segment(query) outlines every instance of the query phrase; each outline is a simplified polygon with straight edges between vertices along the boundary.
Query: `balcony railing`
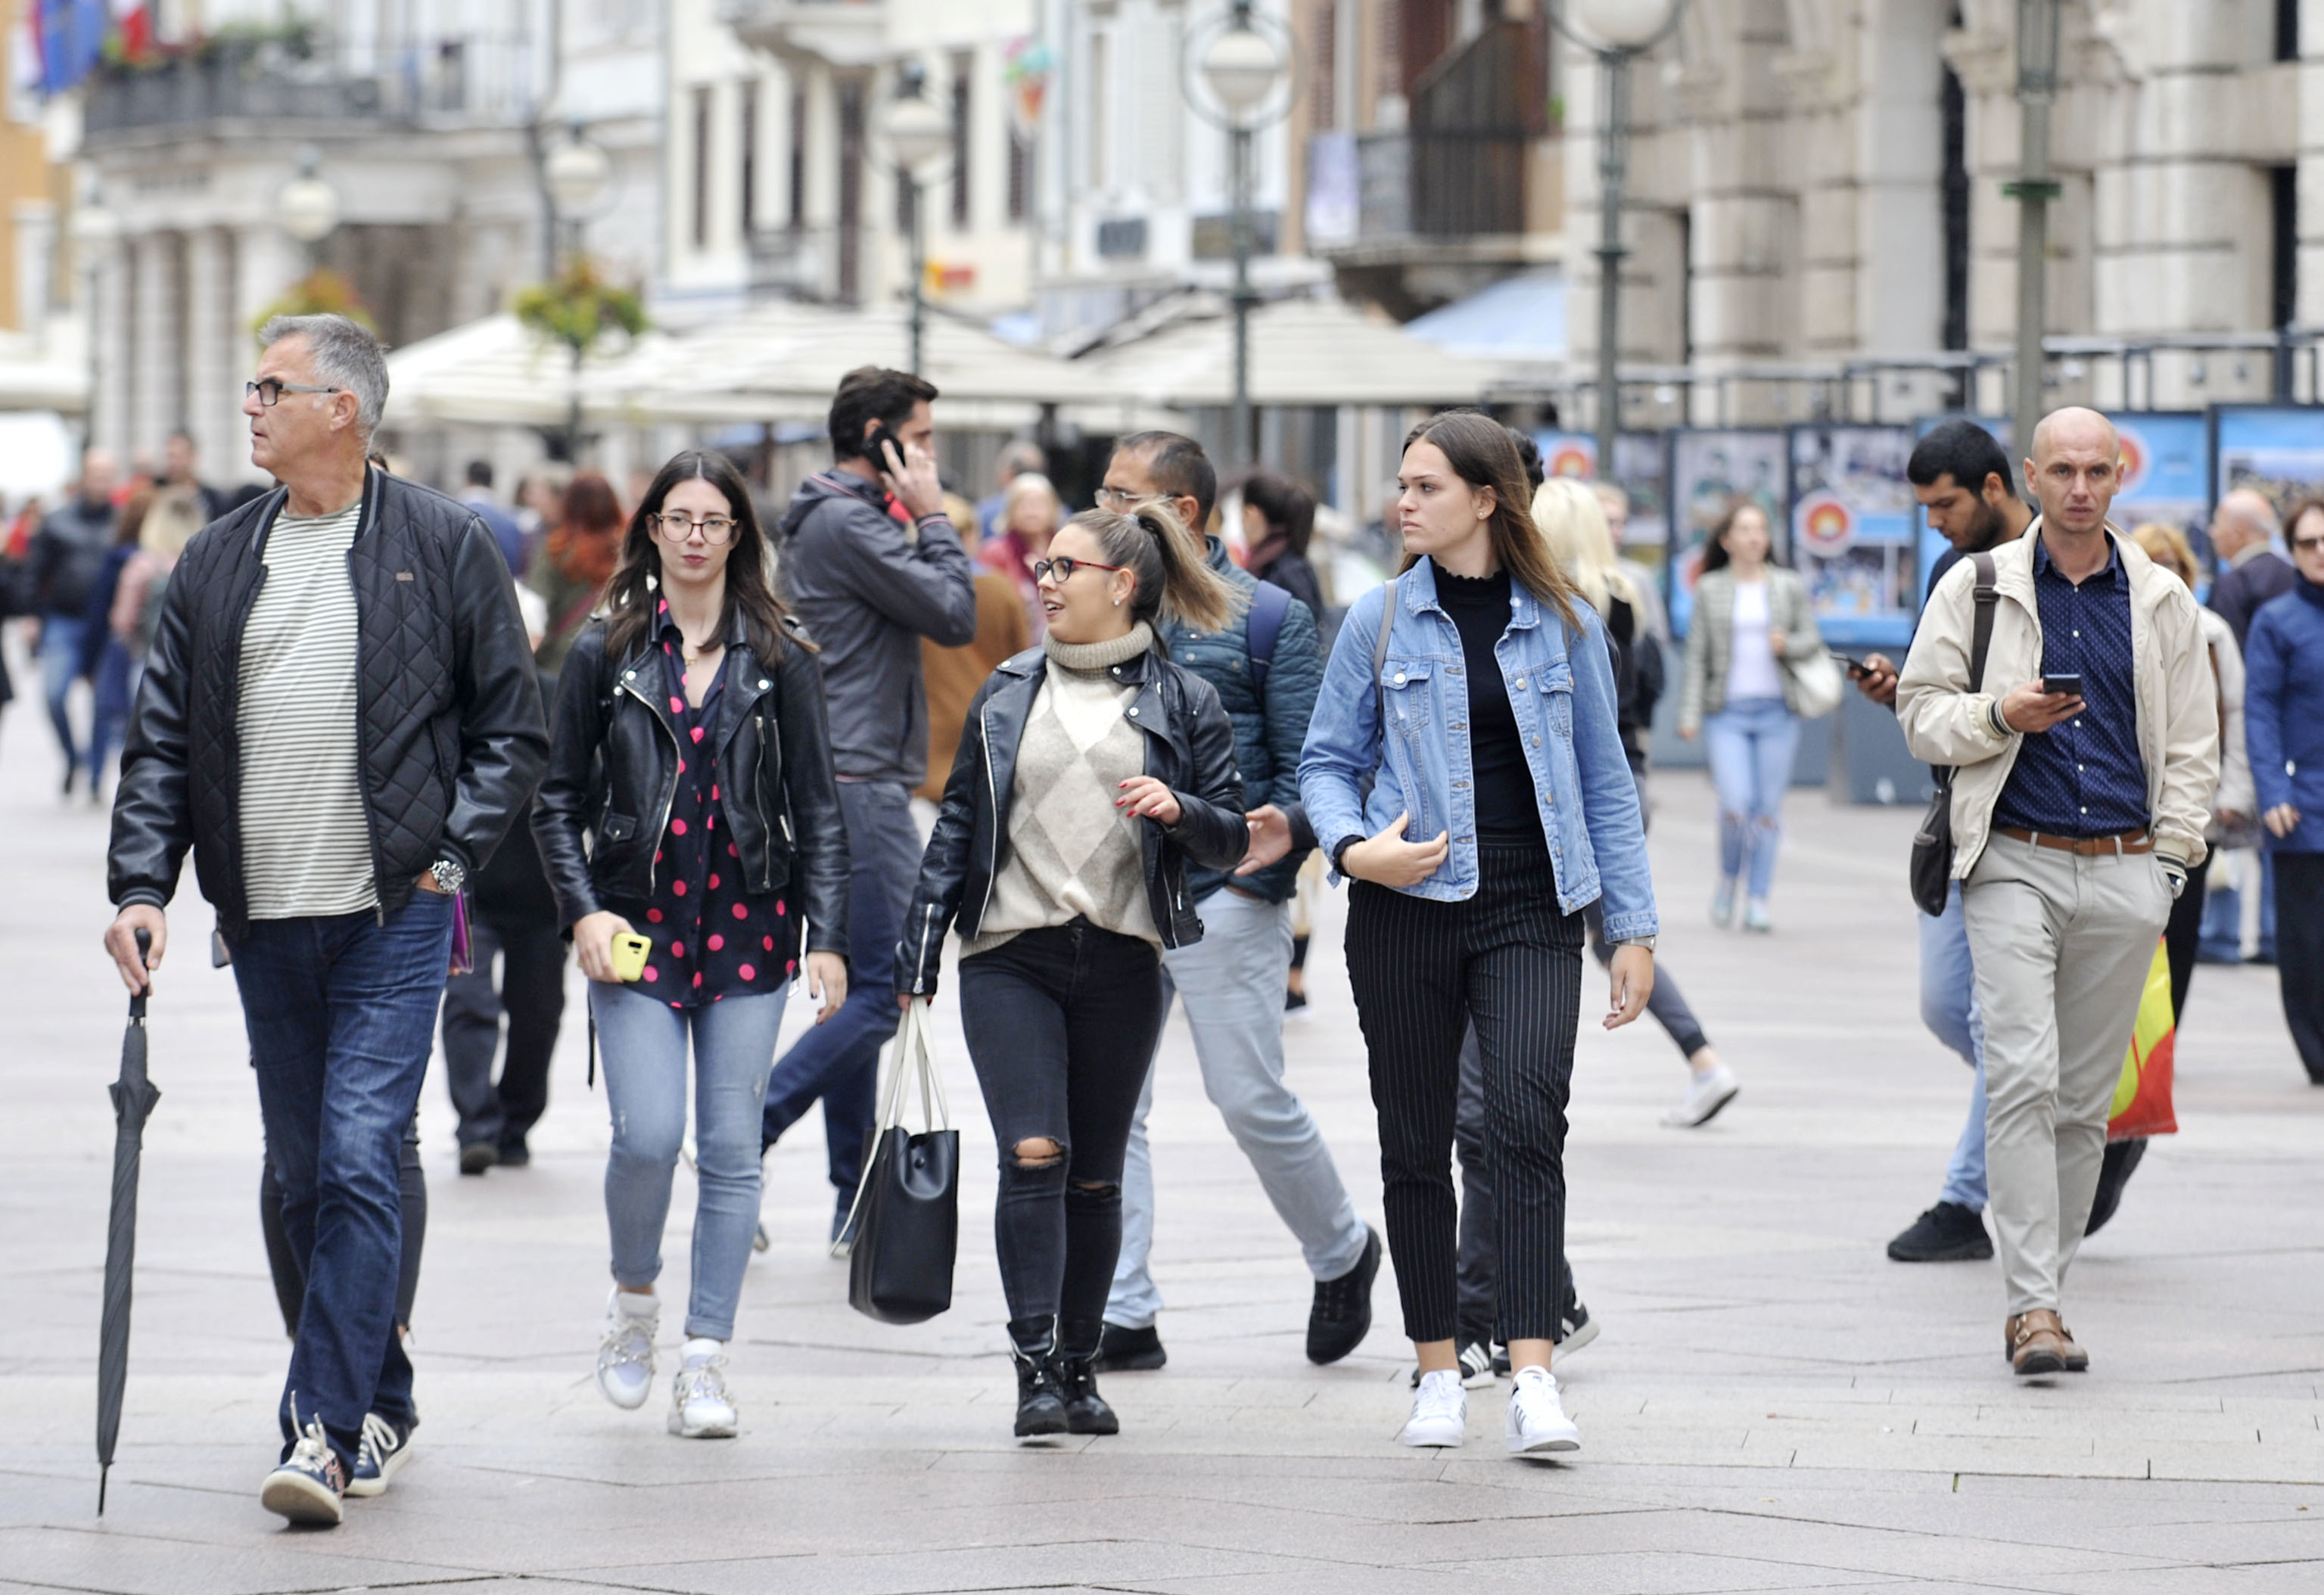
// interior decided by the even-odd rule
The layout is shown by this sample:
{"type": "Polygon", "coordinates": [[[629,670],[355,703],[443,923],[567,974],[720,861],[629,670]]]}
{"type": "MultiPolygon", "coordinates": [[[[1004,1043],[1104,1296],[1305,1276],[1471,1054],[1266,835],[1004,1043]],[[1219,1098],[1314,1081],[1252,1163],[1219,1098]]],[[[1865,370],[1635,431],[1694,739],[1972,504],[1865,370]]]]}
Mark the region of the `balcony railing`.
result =
{"type": "Polygon", "coordinates": [[[1368,242],[1406,237],[1443,240],[1517,235],[1526,231],[1527,136],[1520,130],[1413,130],[1361,135],[1355,141],[1358,186],[1357,237],[1346,242],[1368,242]]]}
{"type": "Polygon", "coordinates": [[[219,43],[201,52],[141,68],[107,68],[92,79],[85,111],[85,128],[92,138],[226,121],[362,122],[401,124],[504,125],[523,124],[534,115],[535,51],[529,40],[469,35],[396,45],[320,46],[302,54],[278,44],[219,43]]]}

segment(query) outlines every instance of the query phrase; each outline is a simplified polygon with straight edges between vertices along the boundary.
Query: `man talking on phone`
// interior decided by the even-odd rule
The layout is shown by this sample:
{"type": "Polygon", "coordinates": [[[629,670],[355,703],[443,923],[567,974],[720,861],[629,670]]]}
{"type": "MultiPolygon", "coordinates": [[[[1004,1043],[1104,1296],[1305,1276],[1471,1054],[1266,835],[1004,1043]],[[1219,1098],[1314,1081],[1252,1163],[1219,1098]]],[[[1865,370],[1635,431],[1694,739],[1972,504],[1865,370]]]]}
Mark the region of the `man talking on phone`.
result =
{"type": "Polygon", "coordinates": [[[878,1055],[899,1022],[888,973],[922,854],[922,838],[909,809],[911,791],[926,778],[928,735],[920,639],[955,648],[973,641],[977,621],[973,566],[945,511],[934,450],[933,384],[903,371],[865,366],[844,376],[828,413],[834,466],[806,480],[780,520],[780,571],[788,603],[820,650],[836,775],[853,865],[849,899],[848,997],[838,1014],[804,1037],[777,1064],[770,1078],[761,1133],[767,1148],[821,1099],[830,1178],[837,1192],[831,1239],[839,1240],[873,1120],[878,1055]]]}
{"type": "Polygon", "coordinates": [[[2106,520],[2120,475],[2120,444],[2112,423],[2092,410],[2054,410],[2035,428],[2024,472],[2043,512],[2024,536],[1993,552],[1998,594],[1984,678],[1971,680],[1974,568],[1956,566],[1925,610],[1898,686],[1897,714],[1914,757],[1956,768],[1950,816],[1985,1044],[1988,1189],[2008,1298],[2004,1351],[2021,1378],[2085,1369],[2089,1360],[2061,1320],[2062,1282],[2086,1230],[2098,1183],[2110,1106],[2155,946],[2190,869],[2204,858],[2207,798],[2217,784],[2220,733],[2193,596],[2106,520]]]}
{"type": "Polygon", "coordinates": [[[233,961],[285,1232],[306,1284],[281,1414],[282,1459],[261,1487],[262,1505],[296,1523],[337,1525],[345,1494],[378,1494],[408,1454],[413,1428],[412,1371],[394,1329],[402,1235],[398,1160],[429,1064],[461,890],[525,810],[546,761],[548,741],[528,637],[496,539],[472,509],[366,464],[389,385],[380,345],[345,317],[272,318],[244,402],[254,464],[281,484],[195,535],[170,581],[122,759],[108,864],[108,890],[120,912],[104,938],[126,985],[145,990],[168,950],[165,916],[188,847],[233,961]]]}

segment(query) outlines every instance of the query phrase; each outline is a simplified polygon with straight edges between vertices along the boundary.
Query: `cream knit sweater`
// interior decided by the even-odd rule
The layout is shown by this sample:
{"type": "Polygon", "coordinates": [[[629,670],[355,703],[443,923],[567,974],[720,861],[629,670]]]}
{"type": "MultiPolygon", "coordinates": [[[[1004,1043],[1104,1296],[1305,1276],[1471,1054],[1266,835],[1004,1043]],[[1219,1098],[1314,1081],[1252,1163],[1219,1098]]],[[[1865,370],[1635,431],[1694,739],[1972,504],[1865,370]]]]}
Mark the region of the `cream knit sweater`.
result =
{"type": "Polygon", "coordinates": [[[964,957],[990,950],[1027,930],[1065,924],[1080,917],[1102,928],[1160,945],[1144,881],[1142,821],[1116,807],[1120,783],[1145,771],[1144,733],[1124,715],[1139,689],[1112,677],[1111,668],[1150,649],[1154,635],[1141,622],[1123,637],[1105,643],[1073,644],[1046,637],[1047,667],[1018,749],[1005,851],[978,934],[963,944],[964,957]]]}

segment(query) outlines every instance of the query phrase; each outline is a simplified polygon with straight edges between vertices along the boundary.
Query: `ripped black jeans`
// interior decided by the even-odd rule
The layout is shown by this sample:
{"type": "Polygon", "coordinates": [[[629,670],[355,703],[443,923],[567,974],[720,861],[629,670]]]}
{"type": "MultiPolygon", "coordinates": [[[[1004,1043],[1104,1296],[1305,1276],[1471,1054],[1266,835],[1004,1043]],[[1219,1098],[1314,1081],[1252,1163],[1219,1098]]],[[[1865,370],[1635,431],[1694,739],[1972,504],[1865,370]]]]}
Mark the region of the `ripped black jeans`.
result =
{"type": "Polygon", "coordinates": [[[998,1143],[1000,1176],[995,1227],[999,1267],[1012,1322],[1056,1317],[1068,1349],[1093,1350],[1121,1241],[1121,1175],[1130,1128],[1166,1011],[1158,952],[1151,943],[1077,922],[1031,931],[963,961],[959,969],[964,1031],[998,1143]]]}

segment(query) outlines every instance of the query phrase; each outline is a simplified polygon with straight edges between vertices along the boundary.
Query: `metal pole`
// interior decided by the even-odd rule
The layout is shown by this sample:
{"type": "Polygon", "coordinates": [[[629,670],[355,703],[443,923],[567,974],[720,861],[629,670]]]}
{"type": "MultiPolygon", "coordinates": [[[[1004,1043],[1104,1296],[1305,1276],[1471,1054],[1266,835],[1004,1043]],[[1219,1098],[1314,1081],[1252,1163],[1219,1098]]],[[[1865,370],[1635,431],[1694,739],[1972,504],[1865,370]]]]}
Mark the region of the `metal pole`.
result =
{"type": "Polygon", "coordinates": [[[2057,81],[2059,17],[2057,0],[2018,0],[2018,94],[2021,108],[2021,161],[2019,180],[2005,187],[2004,193],[2017,199],[2021,207],[2016,338],[2012,412],[2014,438],[2023,457],[2030,457],[2034,429],[2043,412],[2044,337],[2046,315],[2047,206],[2061,190],[2050,173],[2050,118],[2057,81]]]}
{"type": "Polygon", "coordinates": [[[1234,263],[1233,311],[1233,390],[1231,448],[1232,461],[1240,466],[1255,463],[1256,452],[1250,382],[1250,311],[1256,299],[1250,276],[1253,244],[1251,161],[1253,136],[1250,128],[1239,125],[1232,131],[1232,244],[1234,263]]]}
{"type": "Polygon", "coordinates": [[[920,374],[923,365],[926,311],[925,287],[925,235],[923,212],[924,190],[916,173],[906,172],[910,196],[910,259],[911,273],[910,301],[909,369],[912,374],[920,374]]]}
{"type": "Polygon", "coordinates": [[[1629,56],[1628,51],[1611,51],[1600,53],[1606,104],[1600,129],[1601,237],[1596,251],[1600,271],[1596,399],[1597,474],[1601,480],[1613,480],[1620,410],[1618,377],[1620,268],[1627,252],[1621,242],[1620,219],[1628,129],[1629,56]]]}

